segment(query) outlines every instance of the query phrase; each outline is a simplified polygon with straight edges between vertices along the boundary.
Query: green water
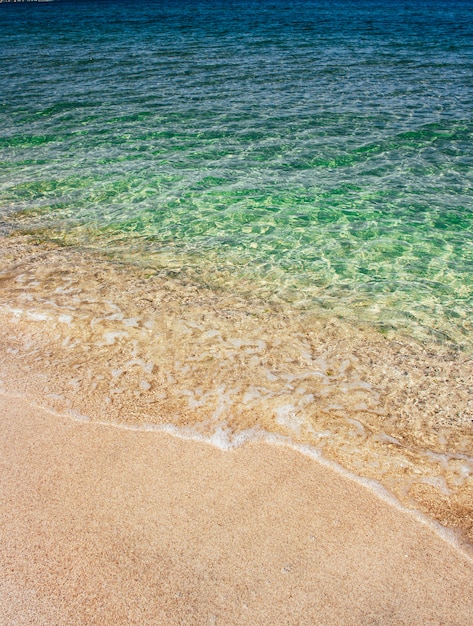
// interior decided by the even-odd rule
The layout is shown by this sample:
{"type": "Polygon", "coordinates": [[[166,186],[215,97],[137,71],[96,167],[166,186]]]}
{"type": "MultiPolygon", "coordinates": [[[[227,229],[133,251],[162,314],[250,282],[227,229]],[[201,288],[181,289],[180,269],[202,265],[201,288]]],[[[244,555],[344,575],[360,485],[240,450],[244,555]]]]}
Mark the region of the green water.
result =
{"type": "Polygon", "coordinates": [[[380,2],[353,3],[346,0],[333,4],[315,2],[263,4],[175,3],[142,2],[139,11],[124,2],[51,3],[4,10],[1,15],[0,200],[3,233],[28,232],[35,238],[98,251],[163,273],[290,307],[320,309],[336,316],[471,350],[473,297],[473,39],[467,22],[473,15],[473,4],[420,3],[417,8],[380,2]]]}

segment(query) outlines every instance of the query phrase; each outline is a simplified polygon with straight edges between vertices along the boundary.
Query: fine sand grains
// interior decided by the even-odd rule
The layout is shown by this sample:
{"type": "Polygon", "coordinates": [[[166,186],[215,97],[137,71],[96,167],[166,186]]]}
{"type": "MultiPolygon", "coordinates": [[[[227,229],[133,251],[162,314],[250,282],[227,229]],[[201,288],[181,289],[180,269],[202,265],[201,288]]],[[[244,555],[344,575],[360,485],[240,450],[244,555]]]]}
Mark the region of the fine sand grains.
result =
{"type": "Polygon", "coordinates": [[[24,399],[0,395],[1,504],[0,549],[0,625],[160,624],[451,624],[464,625],[473,622],[473,561],[421,522],[383,501],[361,485],[286,447],[253,443],[226,453],[207,444],[179,439],[163,433],[131,431],[90,423],[80,423],[34,408],[24,399]]]}

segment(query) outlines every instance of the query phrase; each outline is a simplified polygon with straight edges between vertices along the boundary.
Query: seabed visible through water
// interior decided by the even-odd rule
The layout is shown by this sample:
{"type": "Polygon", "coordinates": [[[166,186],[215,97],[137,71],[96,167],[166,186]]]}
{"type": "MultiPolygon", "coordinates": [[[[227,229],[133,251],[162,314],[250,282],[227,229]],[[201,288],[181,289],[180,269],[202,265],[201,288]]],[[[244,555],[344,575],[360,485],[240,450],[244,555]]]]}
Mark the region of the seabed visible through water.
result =
{"type": "Polygon", "coordinates": [[[61,414],[132,428],[163,428],[230,447],[249,440],[271,437],[309,449],[354,474],[378,482],[406,506],[425,513],[473,543],[473,279],[473,3],[443,0],[394,3],[381,0],[303,0],[295,2],[125,0],[1,3],[0,24],[0,336],[2,388],[61,414]]]}
{"type": "Polygon", "coordinates": [[[73,249],[31,244],[27,238],[13,237],[4,240],[0,272],[1,296],[2,388],[10,393],[22,393],[41,406],[77,419],[105,422],[131,428],[162,428],[229,447],[274,435],[280,441],[309,447],[356,475],[377,481],[406,506],[425,513],[445,526],[461,531],[465,539],[472,541],[473,468],[471,406],[472,359],[440,344],[427,346],[397,334],[389,335],[309,310],[290,310],[154,274],[150,271],[73,249]]]}

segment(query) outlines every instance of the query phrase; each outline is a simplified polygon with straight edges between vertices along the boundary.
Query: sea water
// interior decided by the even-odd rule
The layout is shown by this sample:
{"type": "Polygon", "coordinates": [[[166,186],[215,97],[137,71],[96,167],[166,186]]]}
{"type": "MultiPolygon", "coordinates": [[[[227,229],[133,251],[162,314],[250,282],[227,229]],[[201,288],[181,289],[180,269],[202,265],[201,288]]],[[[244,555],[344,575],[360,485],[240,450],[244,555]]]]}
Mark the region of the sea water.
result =
{"type": "Polygon", "coordinates": [[[0,164],[1,306],[5,388],[34,395],[40,403],[71,414],[136,427],[159,425],[233,443],[271,433],[301,445],[309,445],[359,475],[379,480],[406,503],[429,512],[443,523],[471,532],[473,441],[473,1],[391,2],[380,0],[260,0],[162,0],[61,0],[45,3],[2,3],[0,10],[0,164]]]}

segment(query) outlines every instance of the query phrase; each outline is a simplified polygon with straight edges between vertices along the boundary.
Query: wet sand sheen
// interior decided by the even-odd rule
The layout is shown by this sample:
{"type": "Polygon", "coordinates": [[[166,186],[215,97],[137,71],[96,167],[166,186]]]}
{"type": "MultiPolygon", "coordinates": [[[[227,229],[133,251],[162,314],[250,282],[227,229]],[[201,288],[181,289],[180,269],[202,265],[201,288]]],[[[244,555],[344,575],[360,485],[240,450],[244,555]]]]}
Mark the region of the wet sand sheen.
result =
{"type": "Polygon", "coordinates": [[[354,474],[378,481],[407,507],[423,511],[447,527],[458,529],[473,544],[473,424],[471,420],[473,361],[467,355],[434,345],[424,346],[400,336],[385,337],[372,329],[360,328],[316,312],[273,308],[257,300],[243,300],[223,290],[215,291],[154,273],[149,269],[111,262],[91,253],[48,245],[34,246],[20,238],[7,238],[1,251],[0,387],[11,393],[19,393],[60,414],[139,429],[173,428],[192,437],[219,438],[223,446],[233,447],[245,440],[258,440],[270,434],[296,444],[307,445],[354,474]]]}
{"type": "Polygon", "coordinates": [[[373,492],[289,448],[252,443],[226,453],[206,444],[179,439],[166,434],[129,431],[90,423],[81,424],[34,407],[24,399],[1,395],[0,402],[2,470],[1,624],[301,624],[305,623],[332,624],[467,624],[473,611],[473,562],[425,525],[379,499],[373,492]]]}

